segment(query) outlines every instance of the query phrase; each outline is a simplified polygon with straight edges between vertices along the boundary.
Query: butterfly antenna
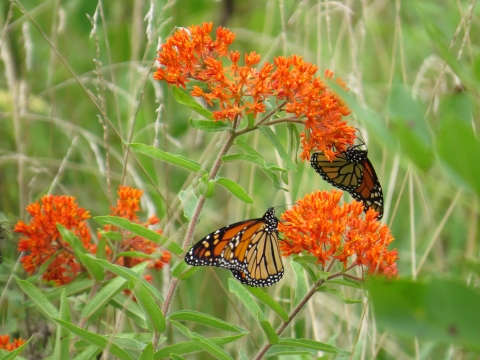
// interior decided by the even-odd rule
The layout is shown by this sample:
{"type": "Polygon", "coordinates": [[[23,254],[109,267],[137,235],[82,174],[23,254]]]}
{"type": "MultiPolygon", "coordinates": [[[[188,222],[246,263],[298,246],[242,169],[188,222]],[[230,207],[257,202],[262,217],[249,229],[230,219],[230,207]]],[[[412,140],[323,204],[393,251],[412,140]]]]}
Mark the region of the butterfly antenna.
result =
{"type": "Polygon", "coordinates": [[[358,138],[361,143],[361,144],[357,146],[365,145],[366,147],[366,144],[364,140],[363,136],[359,128],[356,128],[356,129],[358,132],[360,136],[358,137],[357,135],[357,140],[358,138]]]}
{"type": "Polygon", "coordinates": [[[273,200],[278,191],[278,190],[277,188],[274,192],[274,193],[271,198],[269,204],[268,208],[272,207],[271,205],[273,202],[273,200]]]}

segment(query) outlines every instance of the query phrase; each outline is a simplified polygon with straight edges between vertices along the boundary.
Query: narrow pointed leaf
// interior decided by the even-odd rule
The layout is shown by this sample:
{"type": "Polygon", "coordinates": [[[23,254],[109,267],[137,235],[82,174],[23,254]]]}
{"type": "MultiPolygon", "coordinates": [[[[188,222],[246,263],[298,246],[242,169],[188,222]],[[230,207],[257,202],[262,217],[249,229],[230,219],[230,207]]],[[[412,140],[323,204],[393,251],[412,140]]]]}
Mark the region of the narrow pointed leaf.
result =
{"type": "Polygon", "coordinates": [[[328,293],[333,295],[342,302],[346,304],[351,304],[362,303],[362,300],[351,299],[346,297],[342,292],[336,289],[325,286],[322,286],[317,289],[320,292],[328,293]]]}
{"type": "MultiPolygon", "coordinates": [[[[158,351],[154,355],[154,360],[161,359],[167,357],[172,353],[183,355],[185,355],[203,351],[203,348],[198,345],[192,341],[188,341],[165,347],[158,351]]],[[[237,335],[224,337],[212,338],[207,339],[217,346],[221,346],[232,342],[244,336],[246,334],[241,334],[237,335]]]]}
{"type": "Polygon", "coordinates": [[[171,324],[175,326],[179,330],[187,337],[191,339],[193,343],[194,343],[218,359],[225,360],[233,360],[225,351],[215,344],[208,339],[194,332],[190,332],[186,327],[174,321],[171,321],[171,324]]]}
{"type": "Polygon", "coordinates": [[[185,217],[189,220],[191,220],[193,216],[195,210],[197,206],[199,200],[195,193],[193,188],[191,184],[188,188],[182,191],[178,194],[178,196],[182,203],[183,204],[184,212],[185,217]]]}
{"type": "Polygon", "coordinates": [[[48,318],[59,317],[59,313],[57,309],[46,297],[41,291],[32,284],[30,282],[16,278],[15,277],[16,282],[22,290],[33,302],[36,307],[42,314],[48,318]]]}
{"type": "MultiPolygon", "coordinates": [[[[69,359],[70,331],[63,327],[59,326],[56,331],[56,341],[55,341],[53,358],[58,359],[69,359]]],[[[65,289],[62,290],[60,301],[60,309],[59,314],[62,321],[71,322],[71,317],[69,309],[68,301],[66,296],[65,289]]]]}
{"type": "Polygon", "coordinates": [[[80,354],[73,358],[73,360],[88,360],[95,359],[97,355],[101,353],[102,351],[103,350],[97,347],[98,346],[91,345],[88,347],[80,353],[80,354]]]}
{"type": "Polygon", "coordinates": [[[247,290],[254,296],[261,301],[276,313],[279,315],[282,320],[287,321],[288,319],[288,314],[274,299],[269,296],[266,292],[259,288],[249,287],[247,287],[247,290]]]}
{"type": "Polygon", "coordinates": [[[184,321],[189,321],[226,331],[229,331],[243,333],[249,332],[248,331],[239,327],[230,324],[224,321],[202,313],[196,311],[190,310],[182,310],[172,313],[168,318],[169,320],[184,321]]]}
{"type": "Polygon", "coordinates": [[[206,132],[232,131],[234,130],[230,124],[231,123],[220,121],[206,120],[190,119],[189,122],[192,127],[206,132]]]}
{"type": "Polygon", "coordinates": [[[182,249],[174,242],[162,235],[139,224],[133,223],[126,219],[121,217],[111,216],[97,216],[93,218],[97,223],[103,226],[108,225],[112,225],[124,229],[164,247],[175,254],[179,255],[183,253],[182,249]]]}
{"type": "Polygon", "coordinates": [[[117,358],[124,360],[133,360],[133,358],[124,350],[115,344],[104,337],[95,333],[85,330],[74,325],[68,322],[64,321],[60,319],[54,319],[56,322],[78,336],[92,344],[104,350],[108,350],[108,352],[117,358]]]}
{"type": "Polygon", "coordinates": [[[195,101],[176,86],[174,86],[170,89],[172,89],[172,94],[175,100],[180,104],[188,106],[191,109],[208,119],[212,119],[212,113],[208,110],[195,101]]]}
{"type": "Polygon", "coordinates": [[[253,316],[257,320],[265,334],[268,341],[272,344],[278,343],[278,336],[272,326],[268,321],[258,305],[257,305],[248,291],[239,283],[233,279],[229,279],[229,290],[233,293],[242,301],[253,316]]]}
{"type": "Polygon", "coordinates": [[[153,344],[150,342],[149,342],[140,355],[139,360],[153,360],[153,356],[154,352],[153,344]]]}
{"type": "Polygon", "coordinates": [[[268,350],[264,357],[278,356],[284,354],[296,354],[311,353],[313,350],[316,354],[319,351],[331,353],[336,354],[343,357],[351,355],[348,351],[342,350],[334,346],[316,341],[307,339],[285,338],[280,338],[278,344],[274,345],[268,350]]]}
{"type": "Polygon", "coordinates": [[[126,143],[133,151],[147,155],[154,158],[183,168],[194,172],[198,172],[202,174],[207,173],[198,163],[186,157],[166,152],[152,146],[148,146],[140,143],[126,143]]]}
{"type": "Polygon", "coordinates": [[[224,187],[228,190],[234,195],[241,200],[247,203],[253,203],[253,201],[250,197],[241,186],[232,180],[222,177],[216,177],[215,182],[224,187]]]}
{"type": "MultiPolygon", "coordinates": [[[[93,316],[98,312],[102,310],[114,296],[127,287],[127,280],[122,277],[117,277],[112,280],[106,285],[102,287],[99,291],[85,306],[82,310],[81,315],[85,318],[89,318],[93,316]]],[[[133,271],[138,274],[143,273],[144,269],[148,264],[145,262],[138,265],[133,268],[127,270],[133,271]]],[[[103,262],[103,260],[96,260],[99,262],[103,262]]]]}
{"type": "Polygon", "coordinates": [[[163,315],[162,310],[156,302],[150,293],[148,288],[144,286],[144,284],[133,277],[129,279],[135,284],[132,290],[138,303],[144,311],[146,318],[150,320],[154,326],[155,330],[159,333],[163,333],[166,329],[166,324],[165,319],[163,315]]]}
{"type": "MultiPolygon", "coordinates": [[[[16,349],[9,352],[0,358],[2,360],[12,360],[17,359],[17,358],[29,344],[32,338],[30,338],[23,344],[16,349]]],[[[1,352],[0,355],[1,357],[1,352]]]]}
{"type": "Polygon", "coordinates": [[[270,141],[275,148],[282,159],[285,163],[287,169],[290,170],[296,171],[296,166],[284,148],[280,141],[276,135],[269,127],[265,126],[259,126],[259,128],[267,139],[270,141]]]}
{"type": "Polygon", "coordinates": [[[308,287],[304,271],[302,265],[292,260],[291,265],[293,270],[294,270],[296,281],[296,285],[294,303],[296,305],[303,299],[308,292],[308,287]]]}

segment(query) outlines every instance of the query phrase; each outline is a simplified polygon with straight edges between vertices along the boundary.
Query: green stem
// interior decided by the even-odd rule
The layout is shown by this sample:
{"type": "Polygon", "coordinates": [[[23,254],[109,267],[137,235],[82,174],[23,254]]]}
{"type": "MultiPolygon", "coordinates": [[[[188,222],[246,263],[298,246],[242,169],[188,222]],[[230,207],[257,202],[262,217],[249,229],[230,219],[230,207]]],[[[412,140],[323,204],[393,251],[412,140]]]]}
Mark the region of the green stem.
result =
{"type": "MultiPolygon", "coordinates": [[[[193,237],[194,231],[200,215],[202,209],[205,203],[206,199],[205,195],[201,195],[195,209],[190,223],[186,233],[182,247],[184,253],[185,253],[193,237]]],[[[226,139],[224,144],[217,157],[212,167],[211,171],[209,175],[209,180],[214,179],[218,172],[220,168],[222,162],[222,158],[228,151],[232,144],[235,137],[235,133],[229,132],[226,139]]],[[[162,309],[164,316],[167,315],[177,287],[178,283],[178,279],[174,278],[171,283],[162,309]]]]}
{"type": "MultiPolygon", "coordinates": [[[[344,272],[341,272],[330,275],[327,279],[321,279],[316,282],[309,291],[306,295],[292,311],[289,316],[287,321],[283,321],[281,325],[277,329],[276,333],[279,337],[282,333],[306,304],[310,298],[314,295],[318,287],[322,285],[325,281],[339,276],[346,275],[344,272]]],[[[263,346],[258,353],[254,359],[256,360],[260,360],[273,344],[268,343],[263,346]]],[[[327,272],[331,269],[335,260],[328,265],[327,272]]],[[[351,267],[347,268],[350,269],[351,267]]]]}

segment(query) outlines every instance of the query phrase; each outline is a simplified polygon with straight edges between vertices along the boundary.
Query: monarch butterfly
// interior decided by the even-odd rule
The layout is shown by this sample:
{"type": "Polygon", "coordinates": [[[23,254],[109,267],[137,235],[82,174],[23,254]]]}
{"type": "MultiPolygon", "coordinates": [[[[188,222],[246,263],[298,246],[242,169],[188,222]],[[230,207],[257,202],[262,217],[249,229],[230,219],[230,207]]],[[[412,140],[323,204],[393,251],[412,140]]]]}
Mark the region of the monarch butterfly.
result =
{"type": "Polygon", "coordinates": [[[365,213],[369,207],[378,213],[377,219],[380,220],[383,216],[383,194],[381,186],[373,166],[367,156],[369,150],[360,150],[359,147],[365,144],[362,140],[362,144],[349,147],[346,151],[339,154],[336,158],[331,161],[327,159],[323,152],[315,153],[311,155],[311,166],[321,175],[323,179],[334,186],[346,191],[356,200],[364,202],[365,213]]]}
{"type": "Polygon", "coordinates": [[[185,261],[188,265],[199,266],[213,266],[225,268],[231,271],[235,278],[244,284],[254,287],[262,287],[269,286],[279,281],[284,274],[283,265],[278,246],[278,220],[275,215],[274,208],[270,207],[262,218],[251,219],[228,225],[213,232],[196,243],[186,254],[185,261]]]}

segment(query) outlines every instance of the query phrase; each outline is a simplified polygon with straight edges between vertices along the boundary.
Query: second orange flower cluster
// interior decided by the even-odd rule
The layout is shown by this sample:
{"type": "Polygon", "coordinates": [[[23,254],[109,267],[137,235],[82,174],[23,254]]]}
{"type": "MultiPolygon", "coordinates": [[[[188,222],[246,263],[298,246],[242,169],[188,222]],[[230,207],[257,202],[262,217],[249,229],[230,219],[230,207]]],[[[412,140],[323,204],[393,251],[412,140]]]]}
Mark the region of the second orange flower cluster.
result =
{"type": "MultiPolygon", "coordinates": [[[[20,260],[25,270],[31,275],[44,264],[51,261],[42,275],[42,279],[55,282],[58,286],[70,283],[81,273],[86,271],[75,257],[74,253],[69,244],[63,240],[57,228],[57,224],[61,224],[74,233],[89,253],[95,254],[97,250],[97,245],[91,242],[91,234],[86,222],[90,215],[75,202],[75,197],[47,195],[41,198],[41,203],[36,202],[26,207],[31,216],[29,224],[19,220],[15,227],[14,231],[22,235],[18,245],[18,250],[27,253],[20,260]]],[[[151,259],[136,257],[115,257],[111,248],[107,246],[106,251],[109,260],[120,265],[131,267],[143,261],[149,261],[149,267],[159,270],[169,262],[171,256],[169,252],[161,250],[157,244],[138,236],[133,236],[127,232],[122,230],[122,240],[116,252],[135,251],[149,255],[158,252],[163,253],[159,259],[151,259]]],[[[159,220],[155,215],[151,216],[146,223],[139,223],[137,213],[140,209],[139,204],[143,191],[126,186],[120,186],[118,192],[119,198],[116,205],[110,214],[122,217],[146,227],[157,224],[159,220]]],[[[109,231],[120,231],[107,225],[104,230],[109,231]]]]}

